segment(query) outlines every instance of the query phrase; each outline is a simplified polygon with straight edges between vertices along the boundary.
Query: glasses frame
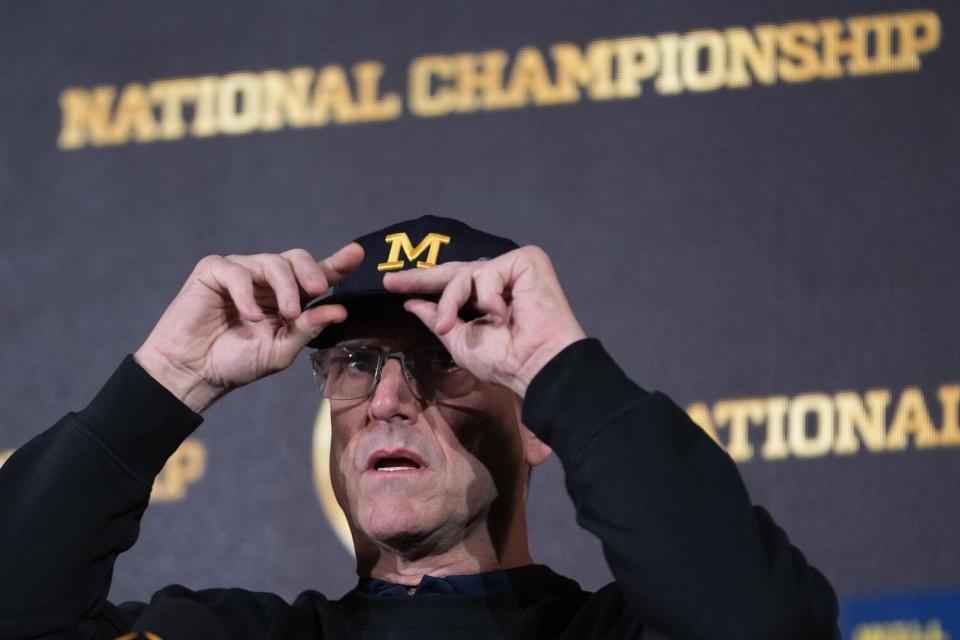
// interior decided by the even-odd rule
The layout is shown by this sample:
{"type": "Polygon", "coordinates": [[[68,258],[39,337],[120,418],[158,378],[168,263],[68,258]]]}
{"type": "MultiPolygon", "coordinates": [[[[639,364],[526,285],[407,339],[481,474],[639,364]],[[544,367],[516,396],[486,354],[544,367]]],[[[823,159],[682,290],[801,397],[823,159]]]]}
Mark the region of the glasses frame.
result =
{"type": "MultiPolygon", "coordinates": [[[[411,389],[418,398],[424,397],[420,388],[426,382],[417,378],[408,365],[407,358],[425,352],[443,353],[453,362],[452,357],[442,345],[427,345],[403,351],[387,352],[373,347],[361,346],[336,346],[317,350],[309,355],[314,377],[322,396],[330,400],[356,400],[368,398],[376,389],[380,382],[382,372],[388,360],[393,359],[398,360],[405,378],[409,384],[411,389]],[[347,351],[359,351],[377,355],[376,364],[369,387],[363,395],[335,398],[327,395],[327,382],[321,381],[320,366],[318,362],[320,358],[337,350],[347,351]]],[[[458,365],[457,371],[461,370],[458,365]]]]}

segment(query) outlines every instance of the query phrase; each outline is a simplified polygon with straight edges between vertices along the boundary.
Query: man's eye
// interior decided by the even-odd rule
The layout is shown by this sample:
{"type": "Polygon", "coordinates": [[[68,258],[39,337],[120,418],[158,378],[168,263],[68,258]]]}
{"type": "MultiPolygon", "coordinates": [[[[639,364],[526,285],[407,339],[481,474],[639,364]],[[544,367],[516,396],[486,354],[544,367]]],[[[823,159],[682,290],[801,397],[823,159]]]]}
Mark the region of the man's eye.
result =
{"type": "Polygon", "coordinates": [[[425,364],[431,369],[440,371],[451,372],[459,370],[460,368],[451,356],[444,351],[429,354],[428,356],[424,358],[425,364]]]}
{"type": "Polygon", "coordinates": [[[353,353],[349,353],[338,360],[338,364],[345,369],[348,369],[355,372],[371,373],[375,370],[376,364],[375,359],[370,358],[365,354],[353,353]]]}

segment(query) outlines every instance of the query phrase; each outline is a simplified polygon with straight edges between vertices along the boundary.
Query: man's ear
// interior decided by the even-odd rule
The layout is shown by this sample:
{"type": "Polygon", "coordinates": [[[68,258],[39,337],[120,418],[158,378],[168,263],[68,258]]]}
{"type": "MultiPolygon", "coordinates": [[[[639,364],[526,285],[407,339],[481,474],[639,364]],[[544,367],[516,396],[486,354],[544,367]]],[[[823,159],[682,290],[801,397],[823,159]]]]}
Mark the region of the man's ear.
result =
{"type": "Polygon", "coordinates": [[[520,428],[525,460],[530,467],[534,467],[542,463],[549,457],[552,452],[551,448],[541,440],[529,429],[524,425],[520,423],[520,428]]]}

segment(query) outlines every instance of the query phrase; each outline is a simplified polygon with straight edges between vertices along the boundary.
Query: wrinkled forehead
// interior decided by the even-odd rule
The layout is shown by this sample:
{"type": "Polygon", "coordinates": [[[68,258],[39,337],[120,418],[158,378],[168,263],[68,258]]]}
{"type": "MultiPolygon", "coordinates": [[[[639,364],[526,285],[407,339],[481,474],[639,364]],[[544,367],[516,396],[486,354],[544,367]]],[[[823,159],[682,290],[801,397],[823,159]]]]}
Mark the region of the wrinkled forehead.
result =
{"type": "Polygon", "coordinates": [[[334,344],[362,344],[366,346],[376,346],[391,351],[435,344],[439,344],[439,340],[426,328],[418,318],[403,309],[402,301],[393,299],[360,302],[346,305],[348,313],[347,320],[334,328],[334,344]]]}

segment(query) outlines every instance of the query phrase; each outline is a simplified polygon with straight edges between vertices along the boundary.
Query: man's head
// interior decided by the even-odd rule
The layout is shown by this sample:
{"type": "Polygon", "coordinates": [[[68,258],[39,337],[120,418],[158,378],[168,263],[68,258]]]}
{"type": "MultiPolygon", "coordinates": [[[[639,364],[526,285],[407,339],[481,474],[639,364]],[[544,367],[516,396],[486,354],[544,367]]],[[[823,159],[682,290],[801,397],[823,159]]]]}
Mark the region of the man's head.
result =
{"type": "Polygon", "coordinates": [[[392,226],[359,239],[366,252],[364,264],[320,303],[341,301],[348,309],[347,321],[313,345],[330,349],[322,366],[332,377],[326,381],[332,416],[331,473],[334,489],[352,527],[362,574],[384,549],[408,557],[439,554],[458,546],[489,541],[502,566],[526,554],[525,513],[526,478],[530,467],[543,461],[550,451],[519,423],[517,396],[503,387],[478,380],[446,357],[438,339],[382,287],[382,273],[397,268],[423,268],[451,260],[490,259],[517,246],[509,240],[478,232],[456,221],[429,217],[392,226]],[[405,355],[384,358],[380,353],[405,355]]]}

